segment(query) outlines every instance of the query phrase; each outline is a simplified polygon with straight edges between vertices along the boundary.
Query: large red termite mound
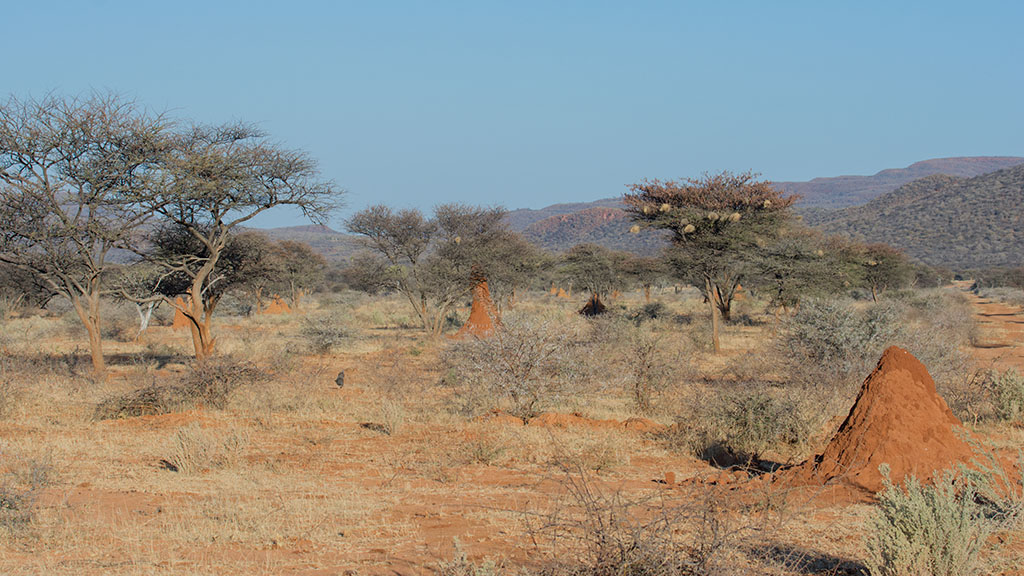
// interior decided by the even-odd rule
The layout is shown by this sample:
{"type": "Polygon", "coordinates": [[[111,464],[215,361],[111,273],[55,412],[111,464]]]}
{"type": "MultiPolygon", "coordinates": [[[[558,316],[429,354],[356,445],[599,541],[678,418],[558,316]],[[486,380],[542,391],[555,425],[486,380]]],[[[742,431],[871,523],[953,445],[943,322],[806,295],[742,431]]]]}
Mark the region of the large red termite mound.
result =
{"type": "Polygon", "coordinates": [[[456,333],[455,338],[471,335],[481,337],[487,337],[493,333],[495,325],[498,321],[497,316],[497,311],[492,301],[487,282],[483,280],[476,283],[473,290],[473,297],[469,319],[456,333]]]}
{"type": "Polygon", "coordinates": [[[865,381],[849,414],[833,438],[821,454],[793,468],[780,472],[778,480],[799,485],[840,483],[874,494],[885,487],[879,465],[889,465],[891,482],[900,483],[910,474],[925,482],[931,482],[940,472],[970,461],[973,455],[971,448],[956,432],[962,425],[936,390],[934,382],[924,365],[906,350],[893,346],[885,351],[876,368],[865,381]]]}

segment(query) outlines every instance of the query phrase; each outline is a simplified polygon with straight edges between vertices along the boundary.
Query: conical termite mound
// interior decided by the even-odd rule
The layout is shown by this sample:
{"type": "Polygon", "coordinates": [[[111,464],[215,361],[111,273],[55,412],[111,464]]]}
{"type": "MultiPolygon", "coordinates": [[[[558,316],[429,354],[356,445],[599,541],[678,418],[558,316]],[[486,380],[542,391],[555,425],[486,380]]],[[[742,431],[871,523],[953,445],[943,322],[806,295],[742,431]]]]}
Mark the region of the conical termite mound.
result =
{"type": "Polygon", "coordinates": [[[602,314],[607,310],[605,305],[601,301],[598,294],[594,293],[582,309],[579,310],[579,314],[590,317],[602,314]]]}
{"type": "Polygon", "coordinates": [[[779,480],[799,485],[841,483],[866,492],[876,493],[884,488],[883,476],[878,467],[884,464],[889,467],[892,483],[901,483],[909,474],[929,483],[941,472],[971,460],[973,452],[958,432],[962,425],[936,390],[934,382],[924,365],[906,350],[893,346],[885,351],[877,366],[865,381],[847,418],[821,454],[797,466],[779,473],[779,480]]]}
{"type": "Polygon", "coordinates": [[[470,335],[481,337],[486,337],[493,334],[495,326],[498,322],[497,310],[492,301],[488,285],[486,280],[479,280],[474,284],[473,297],[469,319],[459,330],[454,337],[458,338],[470,335]]]}

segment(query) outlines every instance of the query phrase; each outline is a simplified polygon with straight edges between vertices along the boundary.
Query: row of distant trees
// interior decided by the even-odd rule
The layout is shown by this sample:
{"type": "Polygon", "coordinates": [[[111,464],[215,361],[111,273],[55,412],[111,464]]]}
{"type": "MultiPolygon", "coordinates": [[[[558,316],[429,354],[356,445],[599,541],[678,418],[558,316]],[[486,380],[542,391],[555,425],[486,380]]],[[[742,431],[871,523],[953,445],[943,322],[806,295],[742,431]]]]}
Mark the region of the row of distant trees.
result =
{"type": "MultiPolygon", "coordinates": [[[[304,153],[276,145],[249,124],[198,125],[155,114],[113,95],[71,100],[49,96],[41,99],[10,99],[0,107],[0,262],[7,282],[17,282],[32,294],[67,298],[87,330],[95,373],[103,374],[100,302],[105,296],[128,300],[149,311],[159,302],[175,307],[189,321],[195,355],[201,362],[214,351],[213,314],[225,293],[248,294],[257,310],[267,294],[287,293],[295,306],[324,273],[325,261],[302,243],[273,243],[258,233],[242,232],[243,225],[262,212],[284,205],[298,207],[312,222],[323,223],[342,193],[333,183],[320,178],[315,162],[304,153]]],[[[662,258],[641,258],[593,245],[579,245],[559,258],[541,251],[504,225],[505,210],[455,204],[439,205],[429,217],[417,210],[396,210],[381,204],[358,212],[345,223],[349,231],[363,238],[367,251],[353,259],[345,274],[350,283],[369,291],[388,290],[402,294],[427,332],[440,335],[452,310],[486,280],[499,307],[514,302],[516,293],[542,278],[556,278],[588,293],[595,303],[630,284],[648,289],[663,279],[690,283],[703,293],[710,311],[712,340],[717,351],[719,317],[728,319],[740,285],[768,294],[772,305],[785,310],[807,295],[863,286],[875,297],[883,290],[912,283],[916,270],[902,253],[883,245],[863,245],[820,235],[802,225],[792,214],[793,200],[753,175],[724,173],[683,181],[645,181],[632,186],[624,198],[637,231],[644,227],[671,231],[671,239],[662,258]]]]}
{"type": "Polygon", "coordinates": [[[751,174],[722,173],[684,181],[646,181],[632,186],[625,199],[636,232],[645,227],[672,231],[671,240],[660,258],[645,258],[591,244],[578,245],[559,257],[545,253],[505,227],[503,209],[452,205],[439,206],[431,218],[416,210],[395,210],[380,204],[357,213],[346,223],[349,231],[362,237],[369,251],[354,257],[344,273],[350,285],[369,291],[391,290],[404,295],[428,332],[439,334],[449,311],[482,280],[488,280],[500,303],[513,301],[516,290],[541,281],[568,284],[584,292],[598,306],[612,292],[634,286],[649,292],[652,285],[668,281],[689,283],[700,290],[709,306],[713,347],[719,349],[719,318],[730,319],[734,300],[741,286],[765,295],[771,306],[784,311],[797,306],[801,298],[861,288],[876,298],[886,289],[938,281],[933,270],[914,264],[900,251],[882,244],[863,244],[840,238],[827,237],[803,225],[792,213],[793,197],[785,197],[775,188],[751,174]]]}
{"type": "Polygon", "coordinates": [[[94,373],[105,372],[101,333],[100,298],[114,296],[144,305],[161,301],[179,310],[190,323],[196,359],[202,361],[213,352],[212,315],[232,276],[247,277],[244,267],[254,264],[245,254],[255,246],[235,234],[241,226],[262,212],[284,205],[295,206],[315,222],[323,222],[341,193],[333,183],[320,179],[315,162],[305,153],[275,145],[259,130],[247,124],[199,125],[155,114],[117,96],[94,96],[77,100],[50,96],[39,99],[11,98],[0,106],[0,262],[31,277],[32,281],[69,300],[88,333],[94,373]],[[117,265],[124,259],[132,261],[128,267],[117,265]]]}

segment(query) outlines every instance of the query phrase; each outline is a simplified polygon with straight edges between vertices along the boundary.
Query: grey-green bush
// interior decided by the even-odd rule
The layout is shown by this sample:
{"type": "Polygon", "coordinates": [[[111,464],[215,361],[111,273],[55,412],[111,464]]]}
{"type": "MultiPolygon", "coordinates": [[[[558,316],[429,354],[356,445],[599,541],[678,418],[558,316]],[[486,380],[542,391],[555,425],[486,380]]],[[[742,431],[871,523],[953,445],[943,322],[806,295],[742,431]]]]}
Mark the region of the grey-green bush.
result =
{"type": "Polygon", "coordinates": [[[816,367],[829,373],[828,376],[843,378],[852,375],[861,375],[875,362],[885,348],[896,340],[900,334],[901,314],[896,303],[889,301],[863,307],[846,300],[808,299],[803,302],[797,314],[785,321],[780,345],[784,354],[803,367],[816,367]]]}
{"type": "Polygon", "coordinates": [[[991,386],[995,415],[1000,420],[1008,422],[1024,422],[1024,377],[1017,373],[1013,368],[1000,373],[996,372],[990,375],[991,386]]]}
{"type": "Polygon", "coordinates": [[[886,479],[886,488],[879,496],[879,507],[870,520],[867,542],[868,555],[865,563],[873,576],[902,576],[924,574],[932,576],[969,576],[980,572],[979,554],[992,527],[975,499],[976,493],[972,485],[947,472],[933,485],[923,485],[913,476],[908,477],[904,487],[894,486],[888,480],[888,469],[882,469],[886,479]]]}

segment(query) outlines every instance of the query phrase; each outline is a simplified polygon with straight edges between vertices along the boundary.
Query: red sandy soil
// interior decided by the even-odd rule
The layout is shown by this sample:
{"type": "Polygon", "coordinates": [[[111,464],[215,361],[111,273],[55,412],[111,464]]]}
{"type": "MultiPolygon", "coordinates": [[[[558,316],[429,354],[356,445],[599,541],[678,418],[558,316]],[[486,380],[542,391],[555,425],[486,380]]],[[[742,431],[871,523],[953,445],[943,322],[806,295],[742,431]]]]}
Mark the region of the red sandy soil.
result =
{"type": "Polygon", "coordinates": [[[564,429],[569,428],[596,429],[620,429],[640,433],[654,433],[664,431],[669,427],[646,418],[632,417],[622,421],[611,419],[600,420],[589,418],[578,412],[569,414],[550,412],[545,412],[527,420],[507,413],[495,410],[477,419],[486,422],[506,424],[512,426],[528,426],[564,429]]]}
{"type": "Polygon", "coordinates": [[[991,364],[992,368],[1002,370],[1013,368],[1024,374],[1024,308],[989,300],[967,292],[967,297],[972,303],[976,311],[974,318],[978,324],[981,334],[974,351],[976,357],[985,364],[991,364]]]}
{"type": "MultiPolygon", "coordinates": [[[[451,558],[453,537],[460,540],[472,559],[505,558],[513,564],[531,562],[532,549],[521,525],[525,511],[543,510],[565,490],[550,468],[510,459],[498,465],[472,464],[433,469],[434,460],[455,450],[471,431],[466,426],[408,423],[401,433],[390,437],[361,428],[358,422],[341,415],[311,421],[277,414],[269,426],[248,425],[255,437],[238,481],[254,485],[239,506],[269,501],[271,518],[287,515],[284,502],[324,501],[323,517],[311,512],[310,537],[289,535],[269,542],[196,541],[187,545],[170,537],[133,545],[134,526],[175,526],[163,518],[212,499],[202,486],[219,478],[218,473],[200,474],[184,483],[157,465],[164,452],[145,447],[164,445],[176,429],[193,424],[206,429],[229,429],[241,423],[228,413],[193,411],[96,423],[82,428],[65,428],[69,443],[106,441],[125,444],[125,455],[68,464],[71,483],[47,494],[69,526],[88,525],[94,542],[68,544],[67,555],[45,564],[62,568],[61,574],[142,573],[204,573],[202,566],[250,567],[208,573],[367,574],[429,574],[439,558],[451,558]],[[345,497],[352,500],[353,513],[335,512],[326,504],[345,497]],[[270,488],[247,477],[274,479],[270,488]],[[134,566],[135,557],[151,563],[134,566]],[[151,456],[139,462],[140,451],[151,456]]],[[[817,458],[789,471],[790,477],[814,483],[843,482],[862,492],[880,487],[877,463],[890,463],[893,481],[910,472],[927,476],[938,464],[963,458],[963,446],[951,431],[959,424],[936,393],[925,368],[900,349],[890,349],[866,382],[842,429],[817,458]]],[[[695,459],[645,448],[655,443],[640,434],[628,434],[631,447],[644,447],[623,466],[596,479],[604,490],[642,496],[697,476],[708,476],[717,484],[738,484],[747,476],[741,472],[716,470],[695,459]]],[[[824,508],[806,521],[807,534],[800,539],[812,548],[849,550],[842,538],[859,538],[861,507],[848,507],[824,508]]],[[[1024,366],[1020,317],[1012,307],[974,299],[980,316],[1006,337],[1006,347],[976,349],[977,356],[1024,366]]],[[[596,420],[577,414],[542,414],[528,424],[548,427],[553,436],[587,429],[655,432],[664,426],[644,419],[596,420]]],[[[361,370],[354,370],[355,384],[341,389],[325,387],[323,394],[338,395],[342,405],[367,402],[367,388],[360,388],[361,370]]],[[[0,436],[7,442],[24,441],[41,430],[9,420],[0,422],[0,436]]],[[[36,566],[36,553],[27,548],[6,547],[3,565],[36,566]]],[[[499,412],[477,427],[523,427],[524,420],[499,412]]],[[[187,522],[203,522],[203,518],[185,515],[187,522]]],[[[1019,538],[1006,546],[1024,549],[1019,538]]]]}

